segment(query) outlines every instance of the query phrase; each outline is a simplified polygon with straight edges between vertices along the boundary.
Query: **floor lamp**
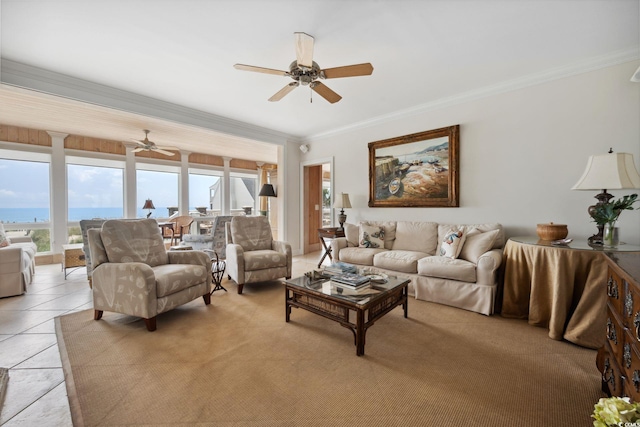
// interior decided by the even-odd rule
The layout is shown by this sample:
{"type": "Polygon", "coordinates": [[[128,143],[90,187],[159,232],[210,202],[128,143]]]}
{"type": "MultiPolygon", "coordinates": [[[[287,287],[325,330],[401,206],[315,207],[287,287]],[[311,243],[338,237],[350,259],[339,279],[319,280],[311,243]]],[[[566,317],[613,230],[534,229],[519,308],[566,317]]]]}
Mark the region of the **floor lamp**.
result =
{"type": "MultiPolygon", "coordinates": [[[[268,183],[264,183],[259,193],[260,198],[261,197],[265,197],[269,198],[272,197],[276,197],[275,191],[273,185],[268,183]]],[[[270,208],[269,203],[269,199],[267,199],[267,210],[265,214],[268,218],[270,208]]]]}

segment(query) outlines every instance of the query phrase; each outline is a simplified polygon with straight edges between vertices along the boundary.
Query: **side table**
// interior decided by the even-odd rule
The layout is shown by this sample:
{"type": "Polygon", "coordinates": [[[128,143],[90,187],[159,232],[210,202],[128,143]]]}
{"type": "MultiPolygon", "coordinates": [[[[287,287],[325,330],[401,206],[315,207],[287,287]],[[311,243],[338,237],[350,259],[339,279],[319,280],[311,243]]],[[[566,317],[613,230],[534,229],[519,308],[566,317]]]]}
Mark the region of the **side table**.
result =
{"type": "Polygon", "coordinates": [[[66,280],[69,273],[66,269],[73,268],[72,272],[73,271],[79,268],[87,266],[86,265],[85,255],[83,249],[83,243],[77,244],[66,244],[62,245],[63,251],[63,259],[62,268],[64,272],[65,280],[66,280]]]}
{"type": "Polygon", "coordinates": [[[331,254],[332,250],[331,246],[328,246],[325,239],[329,240],[341,237],[345,237],[344,229],[336,227],[330,228],[318,228],[318,235],[324,249],[324,253],[321,258],[318,264],[318,269],[326,257],[328,256],[331,261],[334,261],[331,254]]]}
{"type": "Polygon", "coordinates": [[[210,293],[211,294],[217,290],[223,290],[226,292],[228,291],[221,285],[226,267],[226,263],[224,260],[220,260],[219,256],[215,250],[205,249],[204,252],[208,254],[211,260],[212,264],[212,281],[214,286],[210,293]]]}
{"type": "Polygon", "coordinates": [[[604,326],[606,319],[606,282],[607,268],[604,252],[640,252],[640,246],[622,244],[615,248],[591,247],[586,241],[576,240],[567,245],[555,245],[532,236],[509,238],[504,249],[504,278],[502,316],[527,319],[529,324],[547,328],[551,339],[569,341],[580,346],[595,349],[601,347],[605,339],[604,326]]]}

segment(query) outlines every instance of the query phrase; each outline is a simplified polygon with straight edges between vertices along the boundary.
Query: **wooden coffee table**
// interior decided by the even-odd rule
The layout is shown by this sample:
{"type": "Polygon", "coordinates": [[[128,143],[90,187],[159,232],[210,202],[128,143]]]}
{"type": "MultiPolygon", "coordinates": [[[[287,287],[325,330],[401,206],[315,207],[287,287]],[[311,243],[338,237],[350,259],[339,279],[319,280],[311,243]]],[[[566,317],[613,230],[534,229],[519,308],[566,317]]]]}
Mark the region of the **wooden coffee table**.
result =
{"type": "Polygon", "coordinates": [[[380,284],[372,283],[368,289],[353,291],[339,286],[326,279],[312,280],[306,276],[285,280],[285,306],[286,322],[290,322],[291,307],[301,308],[336,322],[352,331],[356,348],[356,354],[360,356],[364,355],[365,339],[366,331],[379,319],[396,307],[401,305],[404,310],[404,318],[408,316],[408,296],[407,287],[411,280],[401,277],[389,277],[386,283],[380,284]]]}

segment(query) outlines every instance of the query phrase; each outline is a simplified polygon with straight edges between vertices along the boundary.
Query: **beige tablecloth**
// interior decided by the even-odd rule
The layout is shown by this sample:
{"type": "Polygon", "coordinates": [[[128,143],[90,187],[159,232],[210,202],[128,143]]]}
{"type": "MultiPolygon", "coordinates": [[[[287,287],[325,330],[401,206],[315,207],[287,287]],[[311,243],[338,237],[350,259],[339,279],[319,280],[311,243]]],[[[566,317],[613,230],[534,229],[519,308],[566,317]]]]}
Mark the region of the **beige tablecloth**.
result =
{"type": "Polygon", "coordinates": [[[549,328],[549,338],[557,340],[563,339],[584,347],[597,349],[605,343],[607,266],[603,252],[526,244],[508,240],[504,250],[504,287],[502,313],[503,317],[527,318],[530,325],[549,328]]]}

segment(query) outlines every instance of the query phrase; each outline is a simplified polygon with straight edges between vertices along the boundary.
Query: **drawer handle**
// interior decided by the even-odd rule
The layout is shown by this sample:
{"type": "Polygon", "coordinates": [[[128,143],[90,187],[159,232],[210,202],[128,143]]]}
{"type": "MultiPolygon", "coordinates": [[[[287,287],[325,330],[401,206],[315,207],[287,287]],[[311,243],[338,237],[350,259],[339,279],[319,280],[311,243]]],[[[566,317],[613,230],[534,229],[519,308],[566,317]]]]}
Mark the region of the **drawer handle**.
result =
{"type": "Polygon", "coordinates": [[[632,377],[632,381],[635,387],[636,391],[640,391],[640,371],[636,370],[634,370],[632,377]]]}
{"type": "Polygon", "coordinates": [[[634,323],[636,339],[639,340],[640,340],[640,312],[636,312],[633,323],[634,323]]]}
{"type": "Polygon", "coordinates": [[[629,290],[626,295],[625,300],[625,313],[626,317],[631,317],[633,309],[633,295],[631,291],[629,290]]]}
{"type": "MultiPolygon", "coordinates": [[[[611,341],[612,341],[617,345],[618,343],[616,330],[610,318],[608,318],[607,321],[607,338],[611,341]]],[[[636,331],[638,331],[637,327],[636,326],[636,331]]],[[[640,322],[640,317],[639,320],[640,322]]]]}
{"type": "Polygon", "coordinates": [[[603,382],[608,383],[606,382],[610,383],[610,390],[615,390],[615,376],[613,370],[610,365],[609,359],[608,357],[605,361],[603,373],[602,378],[603,382]]]}
{"type": "Polygon", "coordinates": [[[631,367],[632,358],[631,353],[631,348],[629,343],[624,343],[623,357],[626,369],[631,367]]]}
{"type": "Polygon", "coordinates": [[[610,276],[608,281],[607,284],[607,295],[612,298],[618,299],[619,295],[618,290],[618,285],[616,280],[611,276],[610,276]]]}

